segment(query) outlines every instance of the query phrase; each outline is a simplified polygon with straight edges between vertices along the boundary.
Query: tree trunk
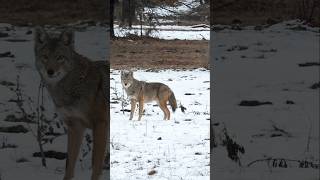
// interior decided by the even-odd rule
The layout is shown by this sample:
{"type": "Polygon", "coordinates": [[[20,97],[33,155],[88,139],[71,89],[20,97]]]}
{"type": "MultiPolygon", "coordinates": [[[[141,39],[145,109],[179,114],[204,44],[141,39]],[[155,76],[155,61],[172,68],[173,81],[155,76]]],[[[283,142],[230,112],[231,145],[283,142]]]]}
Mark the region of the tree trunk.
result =
{"type": "Polygon", "coordinates": [[[129,4],[129,0],[123,0],[122,3],[122,10],[121,21],[121,25],[125,25],[127,20],[128,20],[129,4]]]}
{"type": "Polygon", "coordinates": [[[114,2],[115,4],[114,0],[110,0],[110,7],[109,5],[110,9],[110,17],[109,21],[110,20],[109,24],[110,28],[110,36],[111,38],[114,37],[114,2]]]}
{"type": "Polygon", "coordinates": [[[129,0],[129,13],[128,22],[130,29],[132,26],[132,24],[135,18],[135,10],[136,12],[135,0],[129,0]]]}

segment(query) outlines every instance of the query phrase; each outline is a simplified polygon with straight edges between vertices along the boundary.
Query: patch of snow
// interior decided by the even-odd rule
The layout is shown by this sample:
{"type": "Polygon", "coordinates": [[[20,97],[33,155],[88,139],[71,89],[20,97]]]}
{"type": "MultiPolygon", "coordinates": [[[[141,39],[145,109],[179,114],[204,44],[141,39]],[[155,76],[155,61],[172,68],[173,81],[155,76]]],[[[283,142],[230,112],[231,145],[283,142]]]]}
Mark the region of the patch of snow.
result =
{"type": "Polygon", "coordinates": [[[298,163],[288,162],[288,168],[273,167],[271,162],[263,161],[246,168],[246,165],[255,160],[269,158],[267,157],[309,161],[319,165],[319,89],[310,89],[311,84],[319,82],[319,66],[300,67],[299,64],[310,62],[319,63],[319,31],[313,31],[317,28],[306,27],[306,30],[293,30],[287,28],[299,25],[296,21],[290,21],[277,24],[260,31],[245,29],[240,31],[226,29],[221,31],[213,32],[211,40],[212,56],[211,61],[214,65],[213,75],[214,79],[213,97],[214,121],[220,125],[214,127],[217,133],[221,135],[221,130],[225,125],[230,136],[239,144],[244,146],[245,154],[240,156],[242,168],[228,158],[225,147],[220,146],[214,149],[213,157],[216,164],[213,165],[213,177],[219,179],[290,179],[294,180],[307,179],[319,179],[319,168],[298,168],[298,163]],[[237,105],[243,100],[269,101],[273,104],[253,107],[247,107],[237,105]],[[290,137],[276,130],[273,126],[282,129],[291,135],[290,137]],[[288,100],[293,101],[295,104],[287,104],[288,100]],[[308,148],[308,138],[310,142],[308,148]]]}
{"type": "MultiPolygon", "coordinates": [[[[175,39],[184,40],[209,40],[210,36],[210,33],[209,28],[205,27],[182,26],[171,25],[163,25],[159,26],[156,26],[155,30],[152,30],[150,35],[151,37],[155,37],[161,39],[171,40],[175,39]]],[[[137,25],[133,25],[131,29],[126,29],[122,28],[117,25],[115,25],[115,31],[114,29],[115,36],[122,37],[123,37],[129,34],[133,34],[140,35],[141,33],[141,26],[137,25]]],[[[142,28],[142,34],[145,35],[147,30],[149,29],[153,29],[152,27],[143,25],[142,28]]]]}

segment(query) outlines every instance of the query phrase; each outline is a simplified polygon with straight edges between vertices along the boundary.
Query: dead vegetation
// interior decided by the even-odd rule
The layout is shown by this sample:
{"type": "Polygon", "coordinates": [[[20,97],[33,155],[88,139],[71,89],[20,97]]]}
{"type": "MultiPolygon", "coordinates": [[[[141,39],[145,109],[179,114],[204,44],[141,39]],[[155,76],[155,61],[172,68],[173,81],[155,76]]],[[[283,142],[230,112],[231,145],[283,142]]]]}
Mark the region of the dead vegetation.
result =
{"type": "Polygon", "coordinates": [[[182,68],[186,69],[199,68],[208,68],[209,64],[208,51],[208,41],[198,41],[176,40],[162,40],[150,38],[133,39],[123,38],[114,38],[111,43],[111,69],[134,68],[154,68],[158,69],[167,68],[182,68]]]}

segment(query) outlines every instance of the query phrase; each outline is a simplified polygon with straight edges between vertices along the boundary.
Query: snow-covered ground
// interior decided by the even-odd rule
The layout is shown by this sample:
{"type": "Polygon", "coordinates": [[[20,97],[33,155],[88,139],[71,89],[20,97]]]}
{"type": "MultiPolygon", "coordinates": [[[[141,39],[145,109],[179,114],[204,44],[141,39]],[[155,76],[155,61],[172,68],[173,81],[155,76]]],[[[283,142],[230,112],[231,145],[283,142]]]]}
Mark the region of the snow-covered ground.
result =
{"type": "Polygon", "coordinates": [[[213,158],[213,177],[220,180],[226,179],[261,180],[273,179],[314,180],[319,179],[319,88],[311,89],[312,84],[319,83],[319,28],[310,28],[296,21],[287,21],[256,32],[252,27],[241,31],[227,29],[215,32],[211,37],[212,44],[213,82],[213,118],[215,125],[217,140],[220,144],[219,137],[223,136],[221,131],[225,126],[228,133],[236,142],[244,147],[245,153],[240,156],[242,167],[231,161],[227,156],[226,148],[221,145],[214,149],[213,158]],[[238,106],[242,100],[254,100],[271,103],[259,106],[238,106]],[[308,168],[299,168],[299,164],[302,165],[304,160],[314,164],[313,169],[309,163],[308,168]],[[256,160],[269,158],[272,160],[258,161],[247,167],[249,163],[256,160]]]}
{"type": "MultiPolygon", "coordinates": [[[[134,71],[135,78],[149,82],[161,82],[169,86],[174,92],[179,105],[180,103],[187,108],[184,114],[179,108],[173,115],[170,106],[171,116],[171,120],[167,121],[163,120],[163,114],[158,106],[152,106],[156,103],[150,103],[145,105],[145,113],[141,121],[137,121],[137,111],[132,121],[128,120],[130,112],[123,113],[121,99],[126,96],[121,84],[120,76],[120,72],[116,70],[111,70],[110,92],[111,106],[111,131],[110,135],[111,147],[111,180],[138,179],[167,179],[174,180],[176,179],[209,180],[209,162],[210,158],[209,149],[209,112],[210,108],[209,99],[209,71],[198,69],[185,71],[165,70],[157,72],[147,72],[144,70],[134,71]],[[148,176],[148,174],[151,170],[155,170],[156,174],[148,176]]],[[[130,109],[130,104],[125,104],[124,109],[130,109]]]]}
{"type": "MultiPolygon", "coordinates": [[[[228,28],[214,33],[212,40],[214,71],[213,69],[214,81],[213,92],[220,95],[214,97],[214,115],[217,131],[225,125],[231,137],[244,147],[246,152],[241,157],[242,169],[228,158],[224,147],[220,146],[214,150],[214,171],[209,173],[220,179],[319,179],[319,168],[298,168],[297,162],[288,162],[288,168],[273,167],[264,161],[255,163],[249,167],[244,167],[253,160],[268,158],[280,158],[296,160],[306,160],[319,165],[319,89],[311,89],[312,84],[319,83],[319,66],[303,66],[307,62],[319,63],[319,28],[299,27],[297,22],[292,21],[278,24],[259,31],[249,28],[239,31],[228,28]],[[243,100],[269,101],[273,104],[253,107],[237,106],[243,100]]],[[[209,71],[198,70],[189,71],[166,70],[157,73],[138,70],[135,74],[137,79],[163,82],[171,87],[176,94],[176,98],[188,109],[184,115],[179,108],[170,121],[162,121],[163,115],[159,108],[151,104],[146,106],[146,114],[141,121],[128,121],[128,112],[122,114],[120,104],[111,103],[111,179],[128,179],[136,177],[142,179],[208,179],[209,171],[209,140],[209,88],[209,71]],[[156,174],[148,176],[150,170],[155,170],[156,174]],[[184,93],[195,94],[189,96],[184,93]]],[[[34,66],[33,41],[33,34],[26,33],[31,29],[27,27],[12,27],[8,25],[0,25],[0,32],[8,33],[9,37],[0,37],[0,54],[9,51],[15,57],[0,57],[0,127],[22,125],[29,129],[25,122],[10,122],[4,121],[7,115],[22,116],[15,102],[16,96],[9,88],[16,88],[16,78],[19,73],[23,97],[30,96],[33,102],[26,100],[24,104],[27,111],[31,111],[30,107],[35,108],[39,78],[34,66]]],[[[0,180],[23,179],[46,179],[51,180],[62,179],[65,160],[48,159],[48,167],[43,169],[39,158],[32,157],[32,153],[39,151],[35,137],[30,133],[0,133],[0,180]],[[15,148],[8,148],[9,144],[18,146],[15,148]],[[22,158],[29,160],[24,163],[22,158]]],[[[105,59],[107,48],[105,37],[105,30],[100,28],[91,28],[76,33],[76,50],[95,60],[105,59]]],[[[90,175],[91,154],[82,158],[76,169],[77,179],[88,179],[90,175]]],[[[65,153],[66,145],[66,136],[62,135],[44,146],[45,150],[54,150],[65,153]]],[[[111,70],[111,98],[115,97],[115,87],[119,97],[123,94],[119,80],[119,71],[111,70]]],[[[45,95],[45,101],[48,117],[52,117],[50,99],[45,95]]],[[[175,37],[185,31],[176,31],[175,37]]],[[[35,125],[30,124],[31,129],[35,130],[35,125]]]]}
{"type": "MultiPolygon", "coordinates": [[[[136,73],[137,78],[150,81],[159,81],[168,84],[176,94],[176,98],[187,108],[185,115],[179,108],[170,121],[162,121],[163,116],[158,107],[146,106],[147,113],[152,114],[144,116],[142,122],[128,121],[128,114],[114,113],[122,109],[117,105],[112,103],[111,141],[112,150],[111,155],[112,169],[111,173],[112,179],[127,179],[131,176],[145,179],[152,168],[158,172],[150,178],[159,179],[177,179],[189,177],[189,179],[209,179],[209,80],[209,71],[204,70],[184,71],[176,71],[170,70],[157,73],[140,71],[136,73]],[[194,95],[184,95],[185,91],[194,95]],[[185,88],[187,84],[191,88],[185,88]],[[157,140],[160,136],[162,140],[157,140]]],[[[2,180],[21,179],[46,179],[51,180],[62,179],[65,164],[65,160],[47,158],[47,168],[42,168],[40,158],[31,157],[33,153],[39,151],[36,139],[33,135],[36,131],[36,125],[23,122],[9,122],[5,120],[8,115],[14,115],[18,118],[22,117],[21,113],[15,102],[16,95],[10,88],[15,89],[17,76],[21,76],[19,80],[24,99],[23,106],[28,113],[34,112],[37,106],[38,85],[40,80],[34,65],[33,38],[32,27],[18,27],[3,23],[0,27],[1,33],[7,33],[8,37],[0,37],[0,53],[10,52],[8,57],[0,57],[1,84],[0,89],[1,93],[0,104],[0,127],[22,125],[29,130],[34,130],[26,133],[8,133],[0,132],[0,176],[2,180]],[[11,144],[17,147],[10,148],[11,144]],[[10,54],[15,55],[10,58],[10,54]]],[[[76,40],[75,47],[78,52],[94,60],[100,60],[105,59],[108,50],[107,41],[101,41],[106,35],[105,29],[101,27],[90,27],[76,32],[76,40]]],[[[81,160],[76,167],[76,180],[89,179],[91,171],[91,153],[87,154],[88,150],[87,142],[85,139],[80,156],[81,160]]],[[[52,143],[44,144],[44,151],[53,150],[59,152],[66,152],[66,135],[62,135],[55,138],[52,143]]],[[[45,115],[49,118],[54,117],[54,110],[50,99],[45,91],[44,101],[45,109],[45,115]]],[[[118,92],[122,92],[119,82],[119,76],[117,71],[111,71],[111,88],[117,83],[118,92]]],[[[56,118],[52,123],[55,133],[64,133],[63,128],[55,127],[56,118]]]]}
{"type": "MultiPolygon", "coordinates": [[[[177,26],[162,25],[160,26],[156,26],[156,30],[151,31],[151,32],[149,36],[161,39],[174,40],[174,39],[185,40],[209,40],[210,38],[210,30],[208,27],[204,27],[182,26],[177,26]]],[[[115,31],[114,29],[115,36],[119,37],[123,37],[128,35],[129,34],[134,34],[140,36],[141,32],[141,27],[138,25],[133,25],[131,29],[123,28],[122,28],[117,25],[115,25],[115,31]]],[[[151,27],[149,26],[142,26],[142,34],[145,35],[147,30],[151,27]]],[[[152,26],[151,29],[153,29],[152,26]]]]}

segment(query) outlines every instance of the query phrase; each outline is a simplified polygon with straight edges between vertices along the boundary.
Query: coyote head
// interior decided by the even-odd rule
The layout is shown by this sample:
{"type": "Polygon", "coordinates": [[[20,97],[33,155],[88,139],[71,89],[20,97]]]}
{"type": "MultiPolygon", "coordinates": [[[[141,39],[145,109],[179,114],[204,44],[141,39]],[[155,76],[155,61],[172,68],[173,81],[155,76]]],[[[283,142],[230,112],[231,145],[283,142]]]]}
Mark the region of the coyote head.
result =
{"type": "Polygon", "coordinates": [[[124,88],[126,88],[130,87],[133,82],[134,78],[133,77],[133,72],[131,71],[121,71],[121,78],[122,86],[123,84],[124,88]]]}
{"type": "Polygon", "coordinates": [[[58,82],[66,75],[68,71],[72,70],[74,64],[73,60],[74,50],[74,35],[72,31],[66,30],[58,34],[56,33],[50,33],[46,32],[43,28],[36,28],[35,33],[35,58],[36,66],[43,80],[48,84],[58,82]]]}

